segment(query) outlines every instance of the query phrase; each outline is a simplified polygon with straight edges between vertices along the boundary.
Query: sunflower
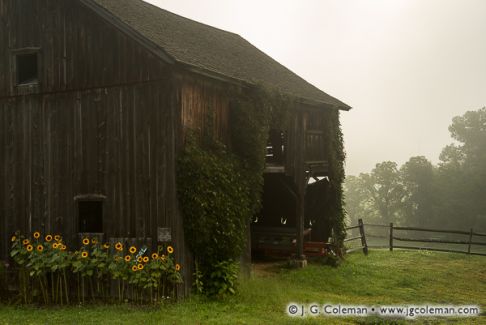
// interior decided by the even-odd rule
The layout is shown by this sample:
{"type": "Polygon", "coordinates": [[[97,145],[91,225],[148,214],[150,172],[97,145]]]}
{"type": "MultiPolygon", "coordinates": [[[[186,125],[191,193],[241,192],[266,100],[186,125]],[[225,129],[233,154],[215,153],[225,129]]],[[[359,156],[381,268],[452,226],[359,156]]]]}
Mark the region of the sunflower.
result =
{"type": "Polygon", "coordinates": [[[137,259],[137,262],[141,263],[143,261],[143,257],[141,256],[140,255],[137,259]]]}
{"type": "Polygon", "coordinates": [[[121,251],[123,250],[123,244],[119,242],[117,242],[115,246],[116,250],[121,251]]]}
{"type": "Polygon", "coordinates": [[[89,252],[82,252],[81,256],[83,257],[81,258],[87,258],[89,254],[87,253],[89,252]]]}
{"type": "Polygon", "coordinates": [[[104,249],[109,249],[110,245],[108,243],[104,243],[103,246],[104,249]]]}
{"type": "Polygon", "coordinates": [[[143,256],[143,262],[146,263],[149,261],[149,257],[145,256],[144,258],[143,256]]]}
{"type": "MultiPolygon", "coordinates": [[[[61,251],[65,251],[67,248],[67,246],[66,245],[62,245],[61,247],[61,251]]],[[[61,245],[60,243],[59,245],[61,245]]]]}
{"type": "Polygon", "coordinates": [[[91,242],[93,245],[97,244],[98,242],[96,238],[93,238],[91,242]]]}
{"type": "Polygon", "coordinates": [[[83,245],[88,245],[90,242],[91,241],[87,238],[84,238],[82,241],[83,245]]]}
{"type": "Polygon", "coordinates": [[[59,248],[59,244],[57,243],[53,243],[52,245],[53,249],[55,249],[59,248]]]}
{"type": "Polygon", "coordinates": [[[55,241],[59,242],[60,240],[61,242],[61,236],[59,235],[55,235],[54,237],[55,241]]]}
{"type": "Polygon", "coordinates": [[[132,246],[129,248],[129,252],[132,254],[136,253],[137,250],[136,247],[132,246]]]}
{"type": "Polygon", "coordinates": [[[29,244],[31,242],[27,239],[25,239],[24,238],[23,243],[24,246],[29,244]]]}
{"type": "Polygon", "coordinates": [[[167,248],[167,252],[170,254],[171,254],[175,251],[174,250],[172,246],[168,246],[167,248]]]}
{"type": "Polygon", "coordinates": [[[157,253],[153,253],[151,256],[153,260],[156,260],[158,258],[158,254],[157,253]]]}
{"type": "Polygon", "coordinates": [[[36,239],[40,238],[40,232],[34,232],[33,237],[36,239]]]}
{"type": "Polygon", "coordinates": [[[18,239],[17,238],[15,235],[11,237],[11,241],[14,242],[18,239]]]}
{"type": "Polygon", "coordinates": [[[42,252],[44,249],[43,245],[38,245],[36,248],[36,249],[38,252],[42,252]]]}
{"type": "Polygon", "coordinates": [[[178,271],[182,268],[181,267],[180,264],[176,264],[175,266],[175,270],[178,271]]]}
{"type": "Polygon", "coordinates": [[[126,255],[124,259],[126,262],[130,262],[131,260],[131,256],[130,255],[126,255]]]}
{"type": "Polygon", "coordinates": [[[28,244],[26,248],[28,252],[31,252],[33,250],[33,246],[29,244],[29,246],[28,244]]]}
{"type": "Polygon", "coordinates": [[[133,265],[132,267],[132,271],[135,272],[138,270],[137,265],[133,265]]]}
{"type": "Polygon", "coordinates": [[[46,238],[46,242],[50,242],[52,239],[52,235],[47,235],[46,238]]]}
{"type": "Polygon", "coordinates": [[[138,270],[142,270],[144,268],[143,264],[138,264],[137,266],[138,270]]]}

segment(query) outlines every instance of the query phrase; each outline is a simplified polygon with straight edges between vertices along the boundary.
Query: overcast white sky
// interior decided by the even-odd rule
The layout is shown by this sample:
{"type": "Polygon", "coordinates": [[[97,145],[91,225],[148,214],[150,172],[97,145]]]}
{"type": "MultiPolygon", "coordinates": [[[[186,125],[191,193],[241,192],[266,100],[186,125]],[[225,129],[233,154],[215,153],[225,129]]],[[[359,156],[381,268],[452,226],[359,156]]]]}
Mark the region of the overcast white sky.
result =
{"type": "Polygon", "coordinates": [[[401,164],[413,155],[424,155],[436,163],[442,148],[451,141],[448,130],[452,117],[486,106],[486,0],[238,0],[149,0],[155,5],[178,14],[213,26],[240,34],[256,46],[319,88],[354,107],[350,112],[343,112],[342,119],[347,155],[346,171],[349,175],[369,171],[377,162],[392,160],[401,164]]]}

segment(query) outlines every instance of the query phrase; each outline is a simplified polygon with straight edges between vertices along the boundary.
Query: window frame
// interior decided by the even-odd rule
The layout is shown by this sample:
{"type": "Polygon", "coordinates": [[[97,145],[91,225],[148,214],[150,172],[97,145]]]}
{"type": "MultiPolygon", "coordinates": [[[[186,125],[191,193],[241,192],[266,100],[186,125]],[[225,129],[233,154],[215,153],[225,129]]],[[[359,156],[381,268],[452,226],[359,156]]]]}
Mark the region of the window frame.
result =
{"type": "Polygon", "coordinates": [[[12,77],[13,87],[26,87],[37,86],[40,84],[41,70],[41,47],[27,47],[23,48],[12,50],[12,58],[13,62],[12,67],[13,65],[12,77]],[[34,81],[19,83],[19,77],[18,56],[28,55],[30,54],[36,54],[37,62],[37,77],[34,81]]]}
{"type": "MultiPolygon", "coordinates": [[[[88,194],[86,195],[79,195],[74,198],[75,204],[74,203],[75,212],[75,216],[74,225],[76,230],[75,233],[89,233],[87,232],[81,232],[80,221],[80,202],[99,202],[101,205],[102,212],[101,219],[101,226],[102,232],[97,234],[101,234],[106,232],[105,226],[106,210],[106,196],[97,194],[88,194]]],[[[90,234],[95,234],[94,232],[90,234]]]]}

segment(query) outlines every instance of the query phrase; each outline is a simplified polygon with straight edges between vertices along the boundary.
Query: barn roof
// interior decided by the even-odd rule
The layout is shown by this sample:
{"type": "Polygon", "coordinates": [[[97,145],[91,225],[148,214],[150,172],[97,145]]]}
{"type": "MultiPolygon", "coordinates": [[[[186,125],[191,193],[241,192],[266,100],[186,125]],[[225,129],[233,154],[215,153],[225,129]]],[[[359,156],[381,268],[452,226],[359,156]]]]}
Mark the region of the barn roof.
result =
{"type": "Polygon", "coordinates": [[[239,35],[203,24],[183,17],[157,7],[140,0],[81,0],[85,3],[95,4],[98,10],[115,22],[120,23],[148,41],[154,46],[158,46],[170,58],[177,62],[208,72],[253,84],[262,84],[269,87],[276,88],[287,94],[316,102],[324,103],[338,108],[348,110],[349,106],[315,87],[258,49],[239,35]]]}

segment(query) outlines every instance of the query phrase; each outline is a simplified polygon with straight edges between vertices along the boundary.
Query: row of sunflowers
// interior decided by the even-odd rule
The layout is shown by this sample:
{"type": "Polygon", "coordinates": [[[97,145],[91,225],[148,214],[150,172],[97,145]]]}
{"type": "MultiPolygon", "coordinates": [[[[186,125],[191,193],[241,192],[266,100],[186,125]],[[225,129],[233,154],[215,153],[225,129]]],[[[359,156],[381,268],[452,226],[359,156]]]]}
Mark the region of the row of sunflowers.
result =
{"type": "Polygon", "coordinates": [[[69,250],[61,235],[55,235],[47,234],[43,236],[40,232],[35,232],[30,236],[25,236],[18,233],[11,237],[11,248],[10,255],[18,266],[19,294],[18,300],[24,303],[67,304],[75,302],[83,303],[87,300],[115,300],[121,302],[160,302],[175,295],[175,288],[177,284],[182,283],[181,266],[175,262],[173,246],[159,246],[156,251],[150,253],[146,247],[128,246],[121,242],[116,243],[112,246],[107,243],[101,243],[95,238],[83,238],[81,248],[73,251],[69,250]]]}

